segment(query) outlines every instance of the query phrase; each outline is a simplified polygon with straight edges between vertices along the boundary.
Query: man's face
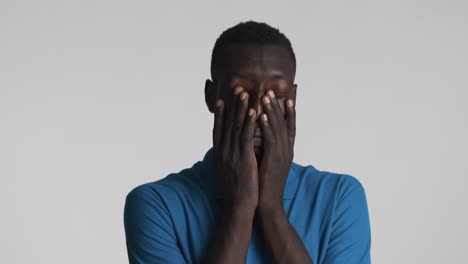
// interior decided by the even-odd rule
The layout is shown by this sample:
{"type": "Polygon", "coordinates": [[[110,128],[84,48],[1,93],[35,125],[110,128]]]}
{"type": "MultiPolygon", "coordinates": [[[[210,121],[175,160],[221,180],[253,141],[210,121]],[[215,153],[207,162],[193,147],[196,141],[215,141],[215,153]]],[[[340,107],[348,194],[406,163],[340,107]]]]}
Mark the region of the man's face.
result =
{"type": "Polygon", "coordinates": [[[217,92],[219,97],[223,99],[227,107],[233,107],[230,105],[234,87],[241,86],[249,95],[249,108],[255,109],[257,114],[257,118],[254,141],[254,149],[257,159],[261,159],[263,151],[263,146],[262,133],[258,118],[264,112],[262,107],[261,98],[265,93],[269,89],[273,90],[280,104],[283,114],[285,114],[284,104],[287,99],[292,99],[295,106],[296,86],[294,83],[294,66],[292,58],[287,49],[281,45],[269,44],[271,45],[251,44],[233,44],[228,46],[225,61],[225,70],[218,74],[217,92]]]}

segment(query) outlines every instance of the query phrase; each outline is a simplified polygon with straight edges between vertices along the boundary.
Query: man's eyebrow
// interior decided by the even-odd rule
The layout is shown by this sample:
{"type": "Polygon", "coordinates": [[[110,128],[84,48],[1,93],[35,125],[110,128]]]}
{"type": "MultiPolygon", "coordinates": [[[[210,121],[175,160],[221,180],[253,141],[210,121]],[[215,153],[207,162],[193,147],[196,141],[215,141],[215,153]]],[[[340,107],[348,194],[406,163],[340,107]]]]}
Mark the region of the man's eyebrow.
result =
{"type": "Polygon", "coordinates": [[[287,77],[284,75],[280,73],[276,73],[275,75],[274,73],[271,77],[275,79],[280,79],[287,80],[287,77]]]}

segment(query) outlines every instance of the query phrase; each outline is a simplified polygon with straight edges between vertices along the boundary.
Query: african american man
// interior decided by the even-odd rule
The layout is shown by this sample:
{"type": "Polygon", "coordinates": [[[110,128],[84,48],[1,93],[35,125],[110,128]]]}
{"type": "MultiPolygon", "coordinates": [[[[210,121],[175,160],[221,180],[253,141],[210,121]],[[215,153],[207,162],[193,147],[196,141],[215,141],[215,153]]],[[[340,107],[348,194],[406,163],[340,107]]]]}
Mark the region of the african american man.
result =
{"type": "Polygon", "coordinates": [[[364,264],[371,263],[371,231],[365,191],[360,181],[351,175],[320,171],[311,165],[303,166],[293,162],[296,127],[296,59],[289,39],[278,30],[264,23],[248,21],[236,25],[224,31],[215,42],[211,60],[211,79],[205,81],[205,99],[209,112],[214,113],[213,146],[205,154],[203,160],[194,163],[192,167],[170,174],[159,180],[137,186],[127,196],[124,213],[124,220],[128,255],[130,263],[265,263],[364,264]]]}

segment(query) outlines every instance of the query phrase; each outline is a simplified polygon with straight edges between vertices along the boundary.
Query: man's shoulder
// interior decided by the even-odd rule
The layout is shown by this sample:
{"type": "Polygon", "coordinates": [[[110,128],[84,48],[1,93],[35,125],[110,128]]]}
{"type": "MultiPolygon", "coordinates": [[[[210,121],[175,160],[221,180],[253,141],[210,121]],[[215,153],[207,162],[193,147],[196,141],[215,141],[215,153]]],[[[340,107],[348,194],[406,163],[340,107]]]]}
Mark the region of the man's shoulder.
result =
{"type": "Polygon", "coordinates": [[[156,199],[161,200],[173,201],[172,197],[189,197],[192,192],[200,189],[201,185],[200,178],[200,174],[197,166],[192,166],[194,167],[184,169],[178,172],[171,173],[158,180],[141,184],[131,189],[127,195],[127,199],[134,198],[147,201],[156,199]]]}
{"type": "Polygon", "coordinates": [[[364,189],[363,185],[360,180],[356,177],[350,174],[346,173],[342,173],[325,170],[318,170],[315,166],[311,165],[306,165],[306,166],[295,163],[294,168],[298,176],[299,182],[303,182],[303,187],[312,188],[327,189],[334,192],[341,192],[351,188],[354,189],[364,189]]]}

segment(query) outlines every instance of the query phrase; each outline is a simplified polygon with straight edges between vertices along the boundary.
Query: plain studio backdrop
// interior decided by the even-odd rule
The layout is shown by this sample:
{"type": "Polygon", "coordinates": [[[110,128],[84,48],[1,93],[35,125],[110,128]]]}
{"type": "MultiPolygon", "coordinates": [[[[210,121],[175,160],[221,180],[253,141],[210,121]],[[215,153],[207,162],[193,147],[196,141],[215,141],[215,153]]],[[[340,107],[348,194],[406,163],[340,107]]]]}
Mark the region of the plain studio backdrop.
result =
{"type": "Polygon", "coordinates": [[[367,196],[371,223],[373,263],[465,263],[468,258],[468,198],[467,194],[468,148],[468,2],[454,1],[292,1],[179,2],[147,1],[25,1],[1,0],[0,5],[0,258],[2,263],[127,263],[123,223],[123,208],[126,194],[137,185],[159,179],[193,165],[211,146],[213,117],[205,106],[203,90],[209,71],[211,51],[216,39],[222,31],[242,21],[253,20],[264,22],[278,28],[290,38],[297,57],[297,132],[294,162],[324,170],[353,175],[363,184],[367,196]]]}

